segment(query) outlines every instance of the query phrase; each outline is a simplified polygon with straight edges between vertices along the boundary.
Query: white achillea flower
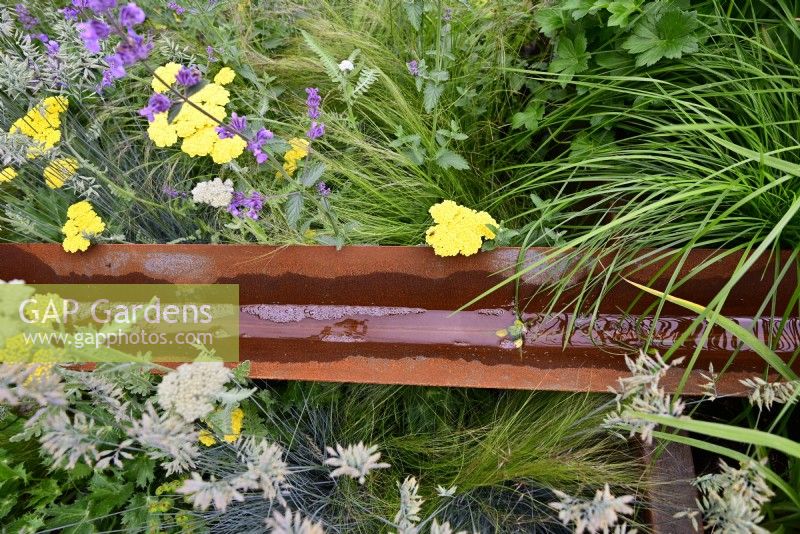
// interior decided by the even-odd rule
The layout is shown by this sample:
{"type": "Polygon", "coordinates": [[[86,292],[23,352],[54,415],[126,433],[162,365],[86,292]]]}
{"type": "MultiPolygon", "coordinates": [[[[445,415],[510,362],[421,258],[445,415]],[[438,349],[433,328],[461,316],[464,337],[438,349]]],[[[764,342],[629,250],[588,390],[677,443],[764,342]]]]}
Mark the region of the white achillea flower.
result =
{"type": "Polygon", "coordinates": [[[223,362],[197,362],[189,364],[183,364],[174,371],[167,374],[158,386],[157,395],[159,405],[166,410],[171,410],[183,417],[186,421],[191,422],[206,416],[214,410],[214,403],[225,391],[224,385],[233,378],[230,370],[224,367],[223,362]]]}
{"type": "Polygon", "coordinates": [[[325,534],[321,523],[314,523],[307,518],[303,518],[299,512],[292,514],[291,510],[287,508],[283,514],[276,511],[273,512],[273,516],[265,520],[267,526],[272,534],[325,534]]]}
{"type": "Polygon", "coordinates": [[[748,396],[750,403],[755,405],[761,410],[765,409],[770,410],[775,403],[780,404],[793,403],[797,401],[796,393],[799,382],[795,381],[789,382],[778,382],[770,383],[759,377],[739,381],[750,390],[748,396]]]}
{"type": "Polygon", "coordinates": [[[323,464],[335,467],[330,476],[334,478],[344,475],[358,480],[359,484],[364,484],[366,476],[371,470],[390,467],[389,463],[378,462],[381,455],[378,451],[378,446],[367,447],[361,441],[356,445],[349,445],[346,449],[337,444],[335,450],[330,447],[326,447],[329,457],[323,464]]]}
{"type": "Polygon", "coordinates": [[[245,498],[228,480],[217,480],[212,476],[211,481],[204,481],[198,473],[192,473],[192,478],[184,481],[183,485],[175,491],[179,493],[187,495],[191,499],[194,508],[204,511],[208,509],[213,504],[215,509],[220,511],[225,512],[229,504],[234,501],[242,502],[245,498]]]}
{"type": "Polygon", "coordinates": [[[219,177],[212,180],[198,183],[192,190],[192,196],[194,201],[200,203],[207,204],[213,207],[221,208],[229,205],[233,197],[234,188],[231,180],[229,179],[223,182],[219,177]]]}
{"type": "Polygon", "coordinates": [[[418,495],[419,486],[417,480],[413,477],[407,477],[402,484],[398,483],[400,498],[400,508],[394,519],[398,534],[416,534],[417,530],[416,524],[420,521],[419,515],[424,499],[418,495]]]}
{"type": "Polygon", "coordinates": [[[353,70],[354,70],[354,65],[351,60],[346,59],[342,61],[341,61],[338,66],[340,71],[343,72],[349,72],[353,70]]]}
{"type": "Polygon", "coordinates": [[[609,485],[607,483],[602,490],[597,490],[595,497],[591,501],[570,496],[555,489],[554,494],[559,498],[559,502],[555,502],[548,504],[553,508],[559,511],[559,517],[564,525],[573,524],[575,534],[586,532],[593,534],[600,532],[607,534],[616,526],[619,520],[619,515],[631,515],[634,510],[629,504],[635,500],[633,496],[614,497],[610,491],[609,485]]]}

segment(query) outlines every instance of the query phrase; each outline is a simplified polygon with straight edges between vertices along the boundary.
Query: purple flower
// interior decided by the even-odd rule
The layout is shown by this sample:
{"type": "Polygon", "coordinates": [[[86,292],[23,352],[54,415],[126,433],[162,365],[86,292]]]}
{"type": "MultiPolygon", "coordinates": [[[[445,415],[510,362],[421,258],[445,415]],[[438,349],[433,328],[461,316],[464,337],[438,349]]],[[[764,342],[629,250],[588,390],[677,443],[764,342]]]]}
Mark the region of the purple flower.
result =
{"type": "Polygon", "coordinates": [[[306,133],[307,137],[311,140],[317,139],[321,137],[325,134],[325,125],[316,121],[312,121],[310,129],[306,133]]]}
{"type": "Polygon", "coordinates": [[[150,123],[155,120],[154,114],[164,112],[169,110],[172,104],[169,98],[163,94],[155,93],[150,98],[147,106],[139,110],[139,115],[146,117],[150,123]]]}
{"type": "Polygon", "coordinates": [[[247,126],[247,121],[246,116],[240,116],[235,112],[233,112],[228,126],[222,125],[215,128],[219,138],[222,139],[233,138],[235,135],[240,134],[246,130],[247,126]]]}
{"type": "Polygon", "coordinates": [[[29,31],[39,24],[39,19],[33,16],[28,9],[24,4],[20,3],[15,6],[15,10],[17,18],[24,28],[29,31]]]}
{"type": "Polygon", "coordinates": [[[318,193],[321,197],[325,198],[329,197],[332,191],[331,190],[326,184],[324,181],[321,181],[317,183],[317,189],[318,193]]]}
{"type": "Polygon", "coordinates": [[[318,88],[306,88],[307,98],[306,104],[308,109],[308,114],[309,118],[316,120],[320,117],[320,111],[319,107],[321,103],[321,98],[318,92],[318,88]]]}
{"type": "Polygon", "coordinates": [[[99,14],[107,11],[115,7],[116,7],[116,0],[89,0],[86,3],[86,7],[99,14]]]}
{"type": "Polygon", "coordinates": [[[80,38],[83,40],[87,50],[93,53],[100,53],[100,46],[99,41],[105,39],[110,35],[110,27],[101,21],[92,19],[87,22],[77,24],[77,26],[80,31],[80,38]]]}
{"type": "Polygon", "coordinates": [[[163,185],[162,191],[167,197],[172,199],[179,198],[185,198],[188,196],[186,192],[179,191],[172,187],[168,185],[163,185]]]}
{"type": "Polygon", "coordinates": [[[183,66],[179,71],[176,78],[176,82],[181,85],[188,87],[191,87],[197,84],[201,80],[201,75],[198,69],[183,66]]]}
{"type": "Polygon", "coordinates": [[[453,9],[448,7],[449,8],[445,8],[444,12],[442,17],[443,21],[448,22],[452,19],[453,9]]]}
{"type": "Polygon", "coordinates": [[[170,1],[167,5],[168,8],[174,11],[177,15],[182,15],[185,11],[185,9],[176,2],[172,1],[170,1]]]}
{"type": "Polygon", "coordinates": [[[119,57],[123,65],[128,66],[132,65],[137,62],[147,58],[153,46],[151,42],[145,42],[144,38],[135,33],[132,29],[129,29],[123,41],[117,46],[115,55],[119,57]]]}
{"type": "Polygon", "coordinates": [[[408,62],[407,63],[407,67],[410,73],[414,76],[419,76],[420,72],[419,68],[419,64],[417,60],[412,60],[408,62]]]}
{"type": "Polygon", "coordinates": [[[215,51],[213,47],[209,45],[206,49],[209,64],[210,63],[214,62],[217,60],[214,56],[215,51]]]}
{"type": "Polygon", "coordinates": [[[145,19],[145,12],[135,4],[131,2],[119,10],[119,21],[122,26],[126,28],[130,28],[142,23],[145,19]]]}
{"type": "Polygon", "coordinates": [[[273,133],[265,128],[262,127],[253,137],[248,143],[247,148],[254,156],[258,164],[264,164],[268,159],[268,154],[262,150],[263,145],[269,140],[273,138],[273,133]]]}
{"type": "Polygon", "coordinates": [[[54,40],[50,40],[45,47],[48,55],[53,56],[57,55],[60,51],[60,44],[54,40]]]}
{"type": "Polygon", "coordinates": [[[248,196],[241,192],[234,192],[231,202],[228,208],[228,212],[234,216],[240,218],[249,218],[253,220],[257,220],[264,205],[264,197],[258,192],[254,192],[248,196]]]}

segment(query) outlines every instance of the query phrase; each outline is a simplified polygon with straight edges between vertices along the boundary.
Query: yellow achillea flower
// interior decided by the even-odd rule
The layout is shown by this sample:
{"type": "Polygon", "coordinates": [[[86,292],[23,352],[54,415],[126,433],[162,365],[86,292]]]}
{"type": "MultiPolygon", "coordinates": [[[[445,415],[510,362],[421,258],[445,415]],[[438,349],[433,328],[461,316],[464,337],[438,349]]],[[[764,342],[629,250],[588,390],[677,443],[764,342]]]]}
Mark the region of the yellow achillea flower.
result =
{"type": "Polygon", "coordinates": [[[10,167],[6,167],[0,171],[0,183],[10,182],[12,180],[17,176],[17,171],[10,167]]]}
{"type": "Polygon", "coordinates": [[[43,363],[38,365],[37,365],[35,370],[27,377],[23,383],[23,386],[27,386],[35,382],[46,378],[53,373],[52,369],[56,365],[53,363],[43,363]]]}
{"type": "Polygon", "coordinates": [[[167,92],[170,86],[175,83],[178,73],[182,67],[179,63],[170,62],[155,69],[155,75],[151,83],[153,91],[164,94],[163,93],[167,92]]]}
{"type": "Polygon", "coordinates": [[[433,247],[436,255],[446,257],[461,254],[467,256],[477,253],[481,247],[483,238],[492,239],[496,236],[488,225],[498,226],[497,222],[486,212],[478,212],[472,209],[459,205],[452,201],[448,200],[432,206],[429,210],[436,224],[428,229],[426,233],[426,242],[433,247]]]}
{"type": "Polygon", "coordinates": [[[228,67],[224,67],[214,76],[214,83],[222,86],[227,85],[232,82],[235,78],[236,74],[234,70],[228,67]]]}
{"type": "Polygon", "coordinates": [[[16,120],[9,129],[9,133],[20,133],[27,136],[36,141],[36,145],[28,149],[27,157],[32,160],[56,145],[61,140],[61,114],[68,109],[68,98],[61,96],[46,98],[36,106],[27,112],[26,115],[16,120]]]}
{"type": "MultiPolygon", "coordinates": [[[[283,167],[285,172],[290,176],[292,176],[298,167],[297,163],[308,155],[310,142],[306,139],[302,138],[293,138],[288,141],[292,148],[284,154],[284,163],[283,167]]],[[[278,172],[275,176],[280,177],[283,176],[278,172]]]]}
{"type": "MultiPolygon", "coordinates": [[[[241,435],[244,413],[241,408],[237,408],[231,412],[231,434],[227,434],[223,436],[223,440],[229,443],[234,443],[241,435]]],[[[204,429],[199,434],[199,441],[206,446],[211,446],[215,444],[216,440],[211,432],[204,429]]]]}
{"type": "Polygon", "coordinates": [[[81,201],[70,206],[67,212],[68,219],[62,229],[65,238],[62,245],[66,252],[74,253],[78,251],[86,251],[92,242],[87,238],[101,234],[106,228],[105,224],[94,210],[91,204],[87,201],[81,201]]]}
{"type": "MultiPolygon", "coordinates": [[[[214,83],[209,83],[190,96],[189,100],[192,104],[184,103],[171,123],[167,112],[156,113],[148,128],[148,137],[159,147],[171,147],[182,138],[181,150],[192,157],[203,156],[211,156],[214,162],[220,164],[226,163],[240,156],[248,144],[242,137],[237,136],[227,139],[220,139],[215,129],[227,116],[226,106],[230,100],[230,93],[220,83],[216,83],[217,77],[222,82],[229,83],[235,75],[232,69],[224,68],[217,74],[214,83]]],[[[159,75],[165,82],[174,83],[181,65],[171,63],[159,68],[164,69],[159,75]]],[[[154,90],[167,89],[159,81],[154,79],[154,90]]]]}
{"type": "Polygon", "coordinates": [[[54,189],[62,187],[66,181],[70,179],[75,175],[78,168],[78,163],[76,159],[72,158],[60,158],[53,161],[45,168],[43,174],[49,188],[54,189]]]}

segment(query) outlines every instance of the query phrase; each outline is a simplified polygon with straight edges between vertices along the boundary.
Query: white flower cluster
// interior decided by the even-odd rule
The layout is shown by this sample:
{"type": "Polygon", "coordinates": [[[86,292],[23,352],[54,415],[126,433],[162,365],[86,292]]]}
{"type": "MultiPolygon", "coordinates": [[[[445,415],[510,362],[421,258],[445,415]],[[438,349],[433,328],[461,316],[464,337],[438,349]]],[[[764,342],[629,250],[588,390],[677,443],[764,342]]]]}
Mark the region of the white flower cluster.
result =
{"type": "Polygon", "coordinates": [[[231,179],[223,181],[219,178],[198,183],[192,190],[192,197],[195,202],[209,205],[218,208],[227,207],[230,203],[233,197],[234,188],[231,179]]]}
{"type": "Polygon", "coordinates": [[[353,62],[348,59],[344,59],[346,60],[341,61],[338,66],[340,71],[343,72],[349,72],[353,70],[354,70],[354,66],[353,62]]]}
{"type": "MultiPolygon", "coordinates": [[[[434,518],[430,530],[430,534],[453,534],[452,528],[449,522],[444,522],[443,524],[439,524],[436,518],[434,518]]],[[[454,534],[466,534],[466,531],[461,530],[454,534]]]]}
{"type": "Polygon", "coordinates": [[[200,453],[197,445],[198,435],[193,426],[181,418],[169,413],[158,414],[152,404],[148,401],[140,419],[135,419],[131,421],[128,434],[146,448],[148,456],[153,459],[162,460],[162,467],[166,469],[168,475],[186,470],[195,467],[195,461],[200,453]]]}
{"type": "Polygon", "coordinates": [[[185,480],[182,486],[176,490],[177,493],[189,495],[195,508],[204,511],[208,509],[213,504],[215,509],[224,513],[231,502],[235,501],[240,502],[244,501],[244,497],[228,480],[217,480],[213,477],[208,481],[203,480],[200,474],[193,471],[191,479],[185,480]]]}
{"type": "Polygon", "coordinates": [[[765,409],[770,410],[775,403],[780,404],[793,403],[797,401],[797,390],[800,382],[796,381],[786,382],[778,382],[770,383],[759,377],[739,381],[750,390],[748,396],[750,403],[755,405],[761,410],[765,409]]]}
{"type": "Polygon", "coordinates": [[[371,470],[390,467],[388,463],[378,462],[381,455],[378,451],[378,446],[367,447],[360,441],[357,445],[350,445],[346,448],[341,447],[338,443],[335,450],[330,447],[326,448],[330,457],[324,461],[325,465],[336,467],[331,473],[330,477],[335,478],[343,475],[351,478],[358,479],[359,484],[364,484],[366,476],[371,470]]]}
{"type": "Polygon", "coordinates": [[[680,363],[682,358],[677,359],[671,364],[666,363],[658,353],[652,358],[641,352],[636,360],[626,357],[626,363],[631,372],[631,377],[619,378],[620,391],[616,391],[617,409],[609,414],[604,421],[604,426],[610,427],[625,426],[629,427],[631,437],[638,432],[643,441],[648,444],[652,443],[652,434],[657,424],[635,417],[634,412],[678,417],[683,413],[685,406],[680,399],[673,400],[659,385],[661,379],[672,366],[680,363]]]}
{"type": "Polygon", "coordinates": [[[284,449],[276,443],[270,443],[263,439],[258,442],[251,438],[242,443],[239,447],[239,457],[247,465],[247,471],[234,479],[234,485],[239,489],[247,490],[260,489],[263,493],[264,499],[271,501],[277,499],[281,504],[285,505],[282,493],[289,471],[288,465],[284,460],[284,449]]]}
{"type": "Polygon", "coordinates": [[[215,402],[225,391],[225,384],[233,378],[230,370],[224,367],[223,362],[196,362],[179,366],[176,370],[167,374],[158,386],[157,393],[158,403],[163,409],[175,412],[188,422],[203,418],[213,411],[215,402]]]}
{"type": "Polygon", "coordinates": [[[394,519],[398,534],[417,534],[417,524],[421,520],[419,515],[424,499],[418,495],[419,486],[417,480],[413,477],[407,477],[402,484],[398,484],[400,496],[400,508],[394,519]]]}
{"type": "Polygon", "coordinates": [[[271,534],[325,534],[321,523],[314,523],[307,518],[303,518],[299,511],[293,515],[290,509],[287,508],[283,514],[275,511],[271,517],[265,520],[271,534]]]}
{"type": "Polygon", "coordinates": [[[573,497],[554,489],[555,495],[559,498],[559,502],[550,503],[550,506],[559,511],[559,517],[564,525],[573,524],[575,534],[581,534],[585,532],[592,534],[601,532],[606,534],[610,532],[612,527],[616,527],[614,532],[626,532],[634,534],[636,530],[627,530],[627,527],[618,525],[619,515],[631,515],[634,510],[629,504],[635,500],[633,496],[627,495],[620,497],[615,497],[610,491],[609,485],[607,483],[602,490],[597,490],[594,500],[589,500],[573,497]]]}
{"type": "Polygon", "coordinates": [[[774,495],[761,474],[756,463],[752,461],[742,465],[740,469],[733,468],[720,460],[721,472],[700,477],[694,483],[704,496],[698,503],[704,517],[705,525],[713,531],[734,534],[766,534],[770,532],[757,525],[764,519],[760,509],[774,495]]]}

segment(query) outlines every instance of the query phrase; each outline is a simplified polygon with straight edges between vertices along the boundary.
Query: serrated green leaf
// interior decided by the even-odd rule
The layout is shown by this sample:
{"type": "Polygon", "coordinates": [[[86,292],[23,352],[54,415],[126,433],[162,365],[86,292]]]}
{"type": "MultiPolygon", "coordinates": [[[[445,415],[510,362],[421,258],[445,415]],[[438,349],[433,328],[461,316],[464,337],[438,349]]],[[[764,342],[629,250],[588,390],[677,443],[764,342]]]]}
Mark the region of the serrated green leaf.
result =
{"type": "Polygon", "coordinates": [[[442,169],[449,169],[451,168],[459,170],[465,170],[469,169],[469,164],[462,156],[446,148],[440,148],[435,157],[435,161],[442,169]]]}
{"type": "Polygon", "coordinates": [[[699,49],[699,40],[695,32],[699,26],[696,12],[688,12],[675,9],[668,9],[659,14],[649,14],[643,17],[634,26],[632,35],[623,42],[622,47],[632,54],[636,54],[636,66],[650,66],[665,58],[670,59],[680,58],[684,54],[693,53],[699,49]]]}
{"type": "Polygon", "coordinates": [[[555,57],[551,62],[548,71],[559,74],[558,79],[559,83],[564,86],[572,79],[574,75],[587,70],[589,61],[591,54],[587,52],[587,43],[585,35],[579,34],[573,40],[563,36],[559,39],[555,57]]]}
{"type": "Polygon", "coordinates": [[[429,113],[437,106],[440,98],[444,90],[444,86],[430,82],[427,82],[424,87],[423,100],[425,111],[429,113]]]}
{"type": "Polygon", "coordinates": [[[138,488],[145,488],[155,479],[155,470],[156,466],[155,461],[145,455],[140,454],[125,463],[125,470],[126,478],[133,481],[138,488]]]}
{"type": "Polygon", "coordinates": [[[640,10],[642,0],[616,0],[609,3],[606,8],[610,14],[607,24],[608,27],[626,27],[629,25],[631,16],[640,10]]]}
{"type": "Polygon", "coordinates": [[[122,516],[122,523],[128,532],[142,532],[147,530],[149,516],[147,506],[147,498],[143,493],[138,493],[133,495],[125,511],[122,516]]]}
{"type": "Polygon", "coordinates": [[[326,168],[324,164],[319,162],[315,162],[305,165],[299,178],[302,184],[306,187],[311,187],[321,178],[324,173],[326,168]]]}
{"type": "Polygon", "coordinates": [[[249,378],[251,369],[251,363],[248,359],[244,361],[239,363],[233,370],[234,379],[239,382],[243,382],[249,378]]]}
{"type": "Polygon", "coordinates": [[[43,508],[51,504],[60,496],[62,492],[58,481],[52,478],[48,478],[41,481],[35,486],[28,491],[27,505],[32,508],[36,509],[43,508]]]}
{"type": "Polygon", "coordinates": [[[567,0],[563,5],[563,9],[570,11],[573,19],[578,20],[584,17],[588,14],[596,9],[594,6],[596,0],[567,0]]]}
{"type": "Polygon", "coordinates": [[[287,222],[292,229],[296,229],[301,216],[304,202],[303,195],[299,192],[293,192],[288,195],[285,207],[285,211],[287,222]]]}
{"type": "Polygon", "coordinates": [[[537,10],[534,16],[534,20],[539,27],[539,31],[551,39],[561,30],[565,28],[569,21],[569,14],[564,10],[559,7],[544,7],[537,10]]]}
{"type": "Polygon", "coordinates": [[[543,101],[537,99],[530,102],[524,111],[516,113],[512,116],[511,124],[513,129],[518,129],[524,127],[529,131],[535,131],[538,127],[539,121],[543,118],[545,109],[543,101]]]}

